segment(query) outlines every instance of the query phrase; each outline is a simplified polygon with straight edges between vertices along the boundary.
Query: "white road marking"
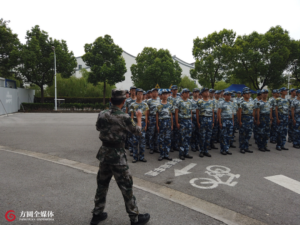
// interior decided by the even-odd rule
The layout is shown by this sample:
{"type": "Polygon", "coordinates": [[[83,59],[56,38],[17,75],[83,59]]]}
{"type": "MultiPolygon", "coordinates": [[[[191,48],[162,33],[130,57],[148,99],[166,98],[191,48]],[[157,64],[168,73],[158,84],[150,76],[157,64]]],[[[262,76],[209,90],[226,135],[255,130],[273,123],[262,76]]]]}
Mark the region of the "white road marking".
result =
{"type": "MultiPolygon", "coordinates": [[[[241,224],[246,225],[265,225],[265,223],[231,210],[206,201],[198,198],[170,188],[135,177],[133,177],[133,187],[137,188],[144,191],[155,195],[165,199],[176,203],[198,212],[202,213],[215,219],[223,222],[229,225],[237,225],[241,224]]],[[[56,156],[19,149],[16,149],[8,147],[0,146],[0,150],[23,155],[43,160],[62,165],[66,166],[92,174],[97,174],[99,168],[94,166],[89,165],[71,160],[60,158],[56,156]]]]}
{"type": "Polygon", "coordinates": [[[233,181],[234,178],[238,178],[241,176],[238,174],[234,174],[230,173],[230,168],[223,166],[216,165],[212,165],[207,167],[205,173],[215,178],[215,180],[210,178],[194,178],[190,180],[190,184],[195,187],[201,189],[212,189],[218,187],[219,184],[222,184],[227,185],[232,187],[236,185],[238,183],[237,181],[233,181]],[[199,180],[205,180],[199,183],[203,185],[202,186],[195,184],[196,180],[197,182],[199,180]],[[224,177],[228,177],[228,178],[225,183],[220,179],[224,177]]]}
{"type": "Polygon", "coordinates": [[[273,182],[290,190],[298,194],[300,194],[300,182],[298,181],[283,175],[277,175],[273,176],[266,177],[264,178],[273,182]]]}
{"type": "Polygon", "coordinates": [[[167,169],[171,167],[179,162],[183,161],[179,159],[173,159],[173,160],[166,163],[157,168],[152,171],[152,170],[146,173],[145,174],[145,175],[152,176],[156,176],[161,173],[163,172],[167,169]]]}
{"type": "Polygon", "coordinates": [[[189,174],[192,172],[187,172],[198,164],[192,163],[189,164],[189,165],[180,170],[174,169],[175,173],[175,176],[179,176],[189,174]]]}

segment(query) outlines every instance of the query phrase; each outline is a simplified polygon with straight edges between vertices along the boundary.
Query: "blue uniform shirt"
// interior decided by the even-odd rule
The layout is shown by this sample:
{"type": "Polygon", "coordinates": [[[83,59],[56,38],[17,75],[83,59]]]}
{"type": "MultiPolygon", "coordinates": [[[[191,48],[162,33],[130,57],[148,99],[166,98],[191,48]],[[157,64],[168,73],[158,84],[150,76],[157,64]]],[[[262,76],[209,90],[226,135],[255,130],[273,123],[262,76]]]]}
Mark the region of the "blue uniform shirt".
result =
{"type": "Polygon", "coordinates": [[[224,119],[232,119],[233,115],[233,106],[232,102],[221,101],[220,103],[219,101],[218,108],[221,109],[221,118],[224,119]]]}
{"type": "Polygon", "coordinates": [[[194,100],[195,99],[191,99],[192,107],[192,111],[194,115],[196,113],[196,109],[198,109],[198,105],[197,105],[199,101],[202,101],[200,99],[194,100]]]}
{"type": "Polygon", "coordinates": [[[212,100],[204,101],[203,99],[199,101],[198,100],[197,106],[198,104],[199,114],[201,116],[211,116],[213,115],[214,107],[214,100],[212,100]]]}
{"type": "Polygon", "coordinates": [[[144,102],[143,101],[140,103],[133,102],[130,106],[129,112],[132,113],[130,112],[134,112],[134,119],[136,119],[136,111],[139,110],[142,112],[142,120],[145,120],[146,114],[149,109],[148,105],[144,102]]]}
{"type": "Polygon", "coordinates": [[[191,99],[188,99],[185,101],[182,99],[176,104],[175,109],[178,109],[178,118],[191,118],[192,104],[190,100],[191,99]]]}
{"type": "Polygon", "coordinates": [[[154,99],[152,98],[147,101],[147,102],[149,109],[149,115],[152,116],[156,116],[157,108],[156,108],[159,104],[160,106],[161,101],[159,97],[156,98],[158,99],[154,99]]]}
{"type": "Polygon", "coordinates": [[[129,112],[130,109],[130,105],[137,100],[133,100],[130,96],[130,98],[126,99],[125,103],[125,107],[128,108],[128,114],[130,111],[129,112]]]}
{"type": "Polygon", "coordinates": [[[170,98],[169,96],[167,100],[172,106],[172,113],[175,113],[175,109],[176,105],[177,104],[180,99],[181,101],[181,97],[180,96],[176,96],[174,99],[171,95],[170,98]]]}
{"type": "Polygon", "coordinates": [[[260,104],[255,106],[256,109],[260,109],[260,114],[268,114],[268,115],[270,114],[270,110],[272,109],[271,103],[268,101],[265,102],[261,100],[257,102],[260,104]]]}
{"type": "Polygon", "coordinates": [[[245,100],[240,103],[239,104],[241,105],[238,107],[242,109],[242,112],[241,113],[245,115],[251,115],[253,114],[254,106],[254,101],[250,101],[250,98],[248,102],[246,101],[245,100]]]}
{"type": "Polygon", "coordinates": [[[294,108],[294,114],[300,114],[300,101],[296,99],[292,101],[292,102],[291,108],[294,108]]]}
{"type": "Polygon", "coordinates": [[[157,110],[159,119],[167,119],[171,118],[172,105],[168,102],[169,103],[163,104],[161,102],[161,104],[157,106],[157,110]]]}
{"type": "Polygon", "coordinates": [[[278,113],[288,115],[289,113],[290,104],[288,99],[284,99],[280,97],[276,99],[276,105],[278,108],[278,113]]]}

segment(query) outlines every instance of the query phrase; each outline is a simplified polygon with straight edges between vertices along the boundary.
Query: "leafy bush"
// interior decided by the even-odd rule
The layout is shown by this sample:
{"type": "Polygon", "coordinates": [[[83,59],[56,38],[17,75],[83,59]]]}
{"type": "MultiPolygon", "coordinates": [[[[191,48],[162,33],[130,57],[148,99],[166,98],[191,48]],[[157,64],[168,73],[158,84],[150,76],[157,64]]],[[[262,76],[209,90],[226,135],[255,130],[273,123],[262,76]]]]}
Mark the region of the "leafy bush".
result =
{"type": "MultiPolygon", "coordinates": [[[[107,108],[109,107],[109,103],[107,103],[104,105],[103,103],[89,104],[91,103],[86,104],[78,103],[64,103],[66,104],[61,104],[60,107],[62,109],[68,108],[69,109],[83,109],[85,108],[98,109],[102,110],[107,108]]],[[[44,110],[51,110],[51,112],[54,108],[54,104],[52,103],[22,103],[23,107],[24,107],[25,111],[29,111],[44,110]]]]}
{"type": "MultiPolygon", "coordinates": [[[[53,110],[54,108],[54,104],[52,103],[22,103],[23,106],[25,111],[39,110],[43,109],[41,110],[53,110]]],[[[21,108],[22,110],[22,107],[21,108]]]]}

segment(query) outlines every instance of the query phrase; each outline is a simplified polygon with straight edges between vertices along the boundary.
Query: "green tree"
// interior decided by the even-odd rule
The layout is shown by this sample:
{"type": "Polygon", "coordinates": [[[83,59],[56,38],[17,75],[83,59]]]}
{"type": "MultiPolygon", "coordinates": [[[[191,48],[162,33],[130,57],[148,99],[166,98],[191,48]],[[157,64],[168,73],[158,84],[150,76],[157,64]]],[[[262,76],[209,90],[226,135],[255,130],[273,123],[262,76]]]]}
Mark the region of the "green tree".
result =
{"type": "Polygon", "coordinates": [[[44,101],[44,85],[50,85],[53,83],[54,75],[54,53],[51,46],[55,46],[56,60],[57,72],[61,74],[61,76],[65,78],[69,77],[74,74],[77,63],[72,51],[70,53],[65,40],[60,41],[55,39],[49,38],[48,33],[40,29],[41,28],[37,25],[27,32],[26,39],[26,44],[21,47],[20,61],[22,66],[17,67],[18,72],[18,76],[22,78],[26,82],[32,83],[40,87],[41,91],[41,98],[42,104],[44,101]]]}
{"type": "Polygon", "coordinates": [[[130,69],[132,73],[132,80],[136,86],[145,90],[150,89],[154,87],[158,84],[162,88],[168,88],[171,84],[176,85],[180,83],[181,79],[181,74],[182,70],[179,65],[177,61],[174,62],[173,58],[168,50],[161,49],[157,50],[157,48],[145,47],[141,53],[140,52],[136,58],[137,64],[133,64],[130,69]]]}
{"type": "Polygon", "coordinates": [[[291,54],[290,56],[292,44],[288,31],[284,30],[279,26],[270,28],[271,29],[264,34],[259,34],[256,32],[251,33],[250,35],[238,36],[235,42],[234,48],[235,54],[235,58],[233,66],[233,76],[241,81],[241,83],[249,83],[253,86],[255,90],[262,89],[266,86],[274,88],[281,86],[285,79],[283,75],[285,70],[287,69],[292,59],[291,54]]]}
{"type": "Polygon", "coordinates": [[[300,87],[300,40],[296,41],[293,40],[290,48],[292,51],[291,55],[292,61],[290,66],[289,71],[292,75],[291,78],[292,78],[291,83],[297,87],[300,87]]]}
{"type": "Polygon", "coordinates": [[[226,82],[222,80],[217,82],[216,81],[214,88],[217,90],[223,90],[227,88],[231,85],[230,83],[226,83],[226,82]]]}
{"type": "Polygon", "coordinates": [[[215,32],[202,39],[198,37],[194,40],[193,55],[196,60],[195,64],[195,68],[190,70],[191,77],[198,80],[201,85],[208,87],[214,88],[215,82],[219,81],[225,78],[231,67],[229,65],[233,55],[232,47],[234,44],[236,33],[231,30],[224,29],[219,32],[215,32]]]}
{"type": "Polygon", "coordinates": [[[191,79],[186,75],[181,79],[181,81],[178,85],[179,89],[182,90],[183,88],[187,88],[192,92],[194,88],[199,88],[195,81],[191,79]]]}
{"type": "Polygon", "coordinates": [[[122,55],[123,50],[119,46],[114,43],[113,39],[108,34],[103,37],[99,37],[91,44],[85,44],[84,48],[85,50],[85,55],[82,56],[83,61],[85,62],[87,66],[90,66],[91,70],[88,77],[88,81],[96,86],[100,82],[102,82],[104,86],[103,91],[103,104],[105,104],[106,88],[107,84],[111,85],[115,85],[116,83],[121,82],[125,80],[125,76],[123,75],[127,72],[125,61],[122,55]]]}
{"type": "Polygon", "coordinates": [[[7,25],[3,19],[0,19],[0,77],[10,78],[13,77],[13,69],[17,67],[19,64],[17,58],[12,58],[12,54],[17,55],[19,54],[20,43],[17,34],[12,33],[12,31],[7,25]]]}

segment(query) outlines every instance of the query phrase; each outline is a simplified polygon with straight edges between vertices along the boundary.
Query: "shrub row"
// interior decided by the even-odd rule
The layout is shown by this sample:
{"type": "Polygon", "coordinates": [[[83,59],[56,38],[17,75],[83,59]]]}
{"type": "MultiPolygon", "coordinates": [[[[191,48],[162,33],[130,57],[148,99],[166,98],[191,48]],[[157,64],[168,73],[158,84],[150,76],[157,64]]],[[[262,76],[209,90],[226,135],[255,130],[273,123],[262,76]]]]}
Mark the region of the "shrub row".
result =
{"type": "MultiPolygon", "coordinates": [[[[77,103],[90,104],[103,103],[103,98],[84,97],[79,98],[77,97],[69,97],[59,96],[58,99],[65,99],[65,103],[77,103]]],[[[54,103],[54,97],[44,97],[44,103],[54,103]]],[[[41,103],[41,97],[36,97],[35,95],[34,102],[37,103],[41,103]]],[[[105,98],[105,103],[109,103],[109,98],[105,98]]]]}
{"type": "MultiPolygon", "coordinates": [[[[109,103],[105,104],[105,105],[102,103],[90,104],[72,103],[64,103],[66,104],[61,104],[59,108],[64,109],[68,108],[71,109],[83,109],[85,108],[98,109],[102,110],[109,107],[109,103]]],[[[54,108],[54,104],[52,103],[22,103],[23,106],[25,111],[46,110],[51,110],[51,112],[54,108]]],[[[21,108],[22,110],[22,105],[21,108]]]]}

